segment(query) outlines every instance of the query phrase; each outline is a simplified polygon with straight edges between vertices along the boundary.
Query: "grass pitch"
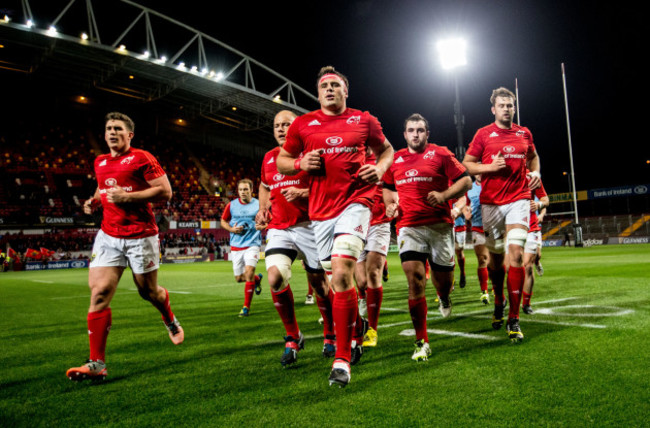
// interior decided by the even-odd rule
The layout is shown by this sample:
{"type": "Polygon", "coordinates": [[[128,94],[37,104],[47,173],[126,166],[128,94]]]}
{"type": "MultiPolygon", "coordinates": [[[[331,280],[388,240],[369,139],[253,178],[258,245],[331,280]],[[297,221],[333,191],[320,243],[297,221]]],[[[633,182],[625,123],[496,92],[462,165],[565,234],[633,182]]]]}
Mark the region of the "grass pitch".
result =
{"type": "Polygon", "coordinates": [[[0,426],[123,427],[148,426],[404,426],[647,426],[650,413],[650,342],[647,337],[650,315],[650,245],[629,245],[583,248],[544,248],[545,276],[536,278],[532,315],[520,315],[525,342],[515,346],[507,340],[505,329],[493,331],[490,324],[492,307],[480,304],[474,253],[466,250],[468,286],[454,291],[452,318],[442,320],[433,301],[433,286],[428,289],[430,340],[433,354],[427,363],[411,362],[414,341],[407,302],[407,285],[396,254],[389,255],[390,279],[385,285],[377,348],[368,349],[359,364],[353,367],[351,383],[344,390],[326,383],[332,361],[321,356],[322,342],[318,308],[304,305],[306,277],[297,263],[292,278],[298,320],[307,340],[296,367],[284,370],[279,363],[283,348],[283,327],[272,303],[265,279],[263,294],[254,298],[249,319],[236,316],[243,302],[243,285],[234,283],[230,264],[225,262],[161,266],[160,282],[170,290],[172,308],[185,329],[185,343],[173,347],[156,309],[140,299],[127,271],[112,303],[113,324],[107,347],[108,379],[101,383],[74,383],[65,378],[66,369],[84,362],[88,354],[86,315],[89,297],[86,270],[0,273],[0,426]]]}

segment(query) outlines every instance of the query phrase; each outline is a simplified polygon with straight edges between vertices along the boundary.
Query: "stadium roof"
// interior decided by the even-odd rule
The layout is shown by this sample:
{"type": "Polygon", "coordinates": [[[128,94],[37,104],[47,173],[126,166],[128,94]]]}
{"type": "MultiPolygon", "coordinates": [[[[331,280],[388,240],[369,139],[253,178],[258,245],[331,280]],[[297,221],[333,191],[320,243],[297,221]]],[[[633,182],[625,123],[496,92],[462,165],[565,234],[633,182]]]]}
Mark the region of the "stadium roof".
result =
{"type": "Polygon", "coordinates": [[[57,0],[15,1],[17,9],[3,8],[0,17],[0,68],[29,74],[52,80],[58,84],[70,84],[76,87],[93,88],[140,100],[144,103],[159,100],[184,107],[211,121],[243,131],[270,130],[273,116],[281,109],[289,109],[301,114],[316,107],[316,97],[273,70],[214,38],[174,19],[130,1],[57,0]]]}

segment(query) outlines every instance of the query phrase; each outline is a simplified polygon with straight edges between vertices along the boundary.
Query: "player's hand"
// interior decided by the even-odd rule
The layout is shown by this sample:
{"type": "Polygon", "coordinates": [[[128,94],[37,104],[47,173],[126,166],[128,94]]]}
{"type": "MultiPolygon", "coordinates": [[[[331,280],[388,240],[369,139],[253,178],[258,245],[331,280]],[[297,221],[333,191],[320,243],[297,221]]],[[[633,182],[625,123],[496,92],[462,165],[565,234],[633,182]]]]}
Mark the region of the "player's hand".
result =
{"type": "Polygon", "coordinates": [[[398,214],[398,203],[392,203],[388,205],[386,205],[386,216],[390,218],[395,218],[398,214]]]}
{"type": "Polygon", "coordinates": [[[290,202],[294,201],[302,196],[301,192],[298,188],[294,187],[289,187],[281,189],[281,193],[285,198],[288,202],[290,202]]]}
{"type": "Polygon", "coordinates": [[[357,175],[360,179],[369,184],[373,184],[379,182],[383,176],[383,172],[377,165],[369,164],[364,164],[358,171],[357,175]]]}
{"type": "Polygon", "coordinates": [[[491,164],[492,172],[496,172],[501,170],[505,168],[506,166],[506,162],[504,157],[500,150],[497,155],[493,158],[493,160],[491,164]]]}
{"type": "Polygon", "coordinates": [[[255,217],[255,220],[256,224],[264,224],[268,223],[269,219],[269,211],[266,209],[263,209],[259,210],[255,217]]]}
{"type": "Polygon", "coordinates": [[[240,225],[236,225],[238,224],[236,222],[232,227],[231,232],[236,234],[240,234],[243,233],[244,229],[244,227],[240,225]]]}
{"type": "Polygon", "coordinates": [[[530,203],[530,211],[532,212],[536,212],[539,210],[539,206],[537,202],[533,200],[531,200],[530,203]]]}
{"type": "Polygon", "coordinates": [[[124,203],[129,201],[129,196],[127,192],[122,188],[116,185],[106,190],[107,201],[111,203],[124,203]]]}
{"type": "Polygon", "coordinates": [[[446,203],[446,201],[444,198],[442,193],[435,191],[430,191],[427,196],[427,203],[433,207],[446,203]]]}
{"type": "Polygon", "coordinates": [[[86,214],[91,214],[94,212],[96,204],[94,198],[89,198],[91,199],[86,200],[83,205],[83,212],[86,214]]]}
{"type": "Polygon", "coordinates": [[[267,225],[266,223],[262,224],[256,223],[255,225],[255,229],[259,231],[266,229],[267,225]]]}
{"type": "Polygon", "coordinates": [[[529,181],[529,187],[532,191],[533,190],[541,186],[541,178],[538,171],[536,174],[531,172],[527,174],[527,177],[529,181]]]}
{"type": "Polygon", "coordinates": [[[313,150],[308,152],[301,158],[300,162],[300,166],[301,170],[310,171],[319,171],[322,165],[321,154],[321,150],[313,150]]]}

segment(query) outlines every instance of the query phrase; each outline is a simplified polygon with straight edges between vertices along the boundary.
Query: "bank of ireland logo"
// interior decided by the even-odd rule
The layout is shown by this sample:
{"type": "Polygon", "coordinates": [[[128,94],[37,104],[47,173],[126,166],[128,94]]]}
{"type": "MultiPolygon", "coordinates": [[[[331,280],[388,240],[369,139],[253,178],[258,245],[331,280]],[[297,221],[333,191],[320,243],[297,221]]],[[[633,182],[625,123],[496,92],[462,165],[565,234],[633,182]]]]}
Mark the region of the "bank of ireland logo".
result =
{"type": "Polygon", "coordinates": [[[416,169],[412,169],[408,171],[405,174],[406,177],[414,177],[418,175],[418,170],[416,169]]]}
{"type": "Polygon", "coordinates": [[[646,194],[648,193],[648,189],[647,186],[641,185],[639,185],[634,188],[634,193],[639,195],[646,194]]]}
{"type": "Polygon", "coordinates": [[[333,136],[326,139],[326,144],[330,146],[336,146],[342,143],[343,141],[341,137],[335,136],[333,136]]]}
{"type": "Polygon", "coordinates": [[[282,181],[285,177],[286,176],[280,173],[278,173],[274,175],[273,180],[277,182],[282,181]]]}
{"type": "Polygon", "coordinates": [[[513,146],[504,146],[502,150],[504,153],[509,154],[514,153],[516,150],[517,149],[513,146]]]}
{"type": "Polygon", "coordinates": [[[114,178],[109,178],[105,180],[105,185],[108,187],[113,187],[117,185],[117,180],[114,178]]]}

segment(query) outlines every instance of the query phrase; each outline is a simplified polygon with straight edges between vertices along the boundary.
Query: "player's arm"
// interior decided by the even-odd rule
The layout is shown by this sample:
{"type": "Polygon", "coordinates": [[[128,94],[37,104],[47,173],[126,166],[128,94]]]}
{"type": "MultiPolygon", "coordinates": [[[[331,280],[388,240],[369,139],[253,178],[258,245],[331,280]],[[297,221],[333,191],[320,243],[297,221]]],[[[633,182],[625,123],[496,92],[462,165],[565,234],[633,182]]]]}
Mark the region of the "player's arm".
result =
{"type": "Polygon", "coordinates": [[[532,211],[538,212],[539,210],[538,221],[542,212],[546,213],[546,208],[549,206],[550,200],[548,196],[543,196],[543,197],[538,200],[539,201],[531,200],[530,209],[532,211]]]}
{"type": "Polygon", "coordinates": [[[493,159],[492,163],[488,164],[484,164],[479,162],[479,158],[472,155],[466,154],[463,160],[462,164],[466,167],[469,174],[474,176],[479,174],[496,172],[506,167],[505,157],[499,152],[493,159]]]}
{"type": "Polygon", "coordinates": [[[534,151],[528,155],[526,164],[529,171],[531,171],[527,175],[529,179],[529,185],[530,189],[534,189],[538,188],[541,184],[540,162],[539,157],[536,151],[534,151]]]}
{"type": "Polygon", "coordinates": [[[394,156],[394,150],[389,141],[386,138],[383,143],[376,147],[371,147],[372,150],[376,158],[376,165],[366,164],[359,169],[358,176],[360,178],[367,183],[373,184],[379,182],[382,178],[384,174],[392,164],[394,156]]]}
{"type": "Polygon", "coordinates": [[[166,174],[151,180],[147,181],[150,187],[141,191],[127,192],[121,187],[115,185],[107,190],[106,193],[107,201],[113,203],[149,202],[159,201],[162,200],[167,201],[171,200],[172,194],[172,187],[166,174]]]}
{"type": "Polygon", "coordinates": [[[281,148],[278,156],[276,159],[276,164],[278,171],[283,174],[291,176],[295,175],[302,170],[307,171],[312,171],[319,170],[321,166],[320,150],[313,150],[304,154],[303,156],[299,158],[295,157],[283,148],[281,148]]]}
{"type": "Polygon", "coordinates": [[[465,194],[472,186],[472,182],[470,176],[465,172],[448,188],[444,192],[431,191],[427,196],[427,201],[429,205],[434,206],[446,203],[450,199],[454,199],[459,198],[465,194]]]}
{"type": "Polygon", "coordinates": [[[222,217],[221,222],[221,227],[231,233],[240,234],[243,230],[243,226],[238,226],[236,223],[232,226],[230,226],[229,222],[225,221],[222,217]]]}
{"type": "Polygon", "coordinates": [[[270,191],[264,183],[260,183],[258,192],[259,208],[258,212],[255,217],[256,227],[259,223],[259,225],[268,223],[268,214],[271,206],[270,199],[270,191]]]}
{"type": "Polygon", "coordinates": [[[455,219],[460,216],[466,206],[466,199],[464,196],[460,198],[453,204],[452,211],[452,217],[455,219]]]}
{"type": "Polygon", "coordinates": [[[299,188],[291,186],[281,189],[282,194],[288,202],[292,202],[298,199],[305,198],[309,197],[309,188],[299,188]]]}
{"type": "Polygon", "coordinates": [[[390,218],[396,217],[398,213],[399,201],[398,194],[396,190],[390,185],[389,186],[385,182],[382,190],[383,194],[383,199],[386,209],[386,216],[390,218]]]}
{"type": "Polygon", "coordinates": [[[98,187],[95,192],[93,196],[84,202],[83,209],[84,213],[87,214],[92,214],[95,209],[101,202],[100,192],[99,191],[99,187],[98,187]]]}
{"type": "Polygon", "coordinates": [[[539,209],[538,217],[538,221],[540,224],[543,220],[547,212],[547,206],[544,206],[540,211],[539,209]]]}

